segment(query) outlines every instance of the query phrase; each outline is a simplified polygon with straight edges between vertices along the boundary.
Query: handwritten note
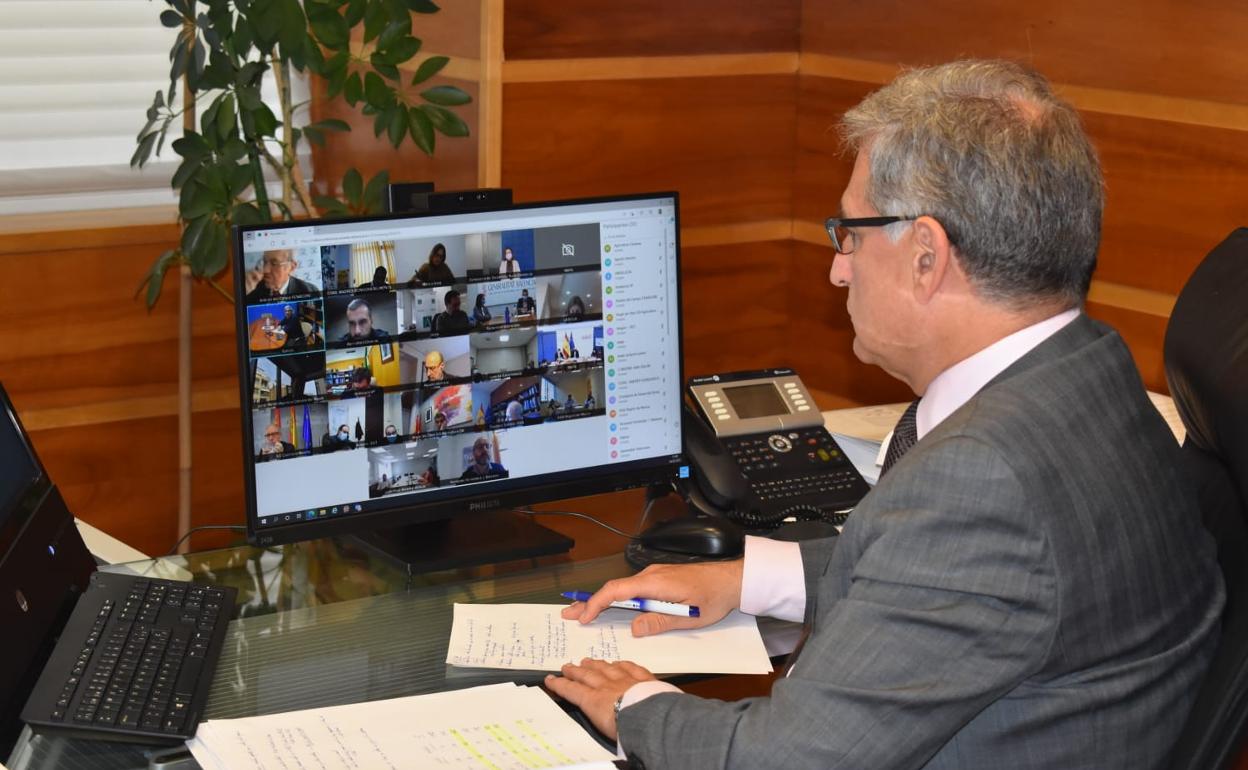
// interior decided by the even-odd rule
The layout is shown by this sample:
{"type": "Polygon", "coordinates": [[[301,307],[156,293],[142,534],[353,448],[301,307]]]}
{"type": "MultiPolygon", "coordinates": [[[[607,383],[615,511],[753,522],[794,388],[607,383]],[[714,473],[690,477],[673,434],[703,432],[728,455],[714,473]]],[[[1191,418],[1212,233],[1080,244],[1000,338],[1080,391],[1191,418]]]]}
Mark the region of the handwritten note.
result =
{"type": "Polygon", "coordinates": [[[611,661],[631,660],[657,674],[690,673],[766,673],[772,670],[754,617],[735,612],[713,626],[701,629],[674,631],[649,637],[634,638],[630,626],[637,614],[624,610],[607,610],[588,626],[559,617],[563,605],[525,604],[456,604],[446,663],[466,667],[556,671],[567,662],[577,662],[586,657],[611,661]]]}
{"type": "Polygon", "coordinates": [[[325,770],[390,769],[413,767],[513,770],[566,767],[583,763],[609,762],[612,757],[538,688],[501,684],[443,693],[231,720],[214,720],[203,723],[187,747],[204,770],[247,767],[262,770],[288,770],[318,768],[325,770]]]}

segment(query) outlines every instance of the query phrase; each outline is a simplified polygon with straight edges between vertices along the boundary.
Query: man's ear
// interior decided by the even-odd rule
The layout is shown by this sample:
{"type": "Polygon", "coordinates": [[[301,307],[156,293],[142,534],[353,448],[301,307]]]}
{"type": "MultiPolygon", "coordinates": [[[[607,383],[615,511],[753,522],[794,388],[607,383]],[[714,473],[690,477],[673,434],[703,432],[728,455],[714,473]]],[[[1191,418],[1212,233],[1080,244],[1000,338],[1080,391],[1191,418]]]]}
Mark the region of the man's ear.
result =
{"type": "Polygon", "coordinates": [[[928,304],[941,288],[949,272],[957,270],[956,260],[947,234],[939,222],[929,216],[922,216],[917,219],[912,227],[914,251],[912,263],[913,288],[916,300],[921,304],[928,304]]]}

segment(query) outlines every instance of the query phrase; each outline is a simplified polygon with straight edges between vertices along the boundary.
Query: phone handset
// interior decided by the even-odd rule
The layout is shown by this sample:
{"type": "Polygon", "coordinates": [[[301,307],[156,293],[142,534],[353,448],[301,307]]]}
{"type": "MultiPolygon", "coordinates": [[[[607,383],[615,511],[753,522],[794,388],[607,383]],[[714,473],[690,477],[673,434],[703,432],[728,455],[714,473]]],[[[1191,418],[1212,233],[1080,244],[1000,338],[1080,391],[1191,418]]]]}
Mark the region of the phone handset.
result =
{"type": "Polygon", "coordinates": [[[683,487],[690,504],[708,513],[722,515],[751,529],[770,529],[787,519],[820,519],[842,524],[845,510],[853,506],[870,489],[823,426],[822,416],[804,385],[791,368],[732,373],[690,379],[689,392],[697,411],[686,403],[682,415],[686,452],[692,468],[692,481],[683,487]]]}

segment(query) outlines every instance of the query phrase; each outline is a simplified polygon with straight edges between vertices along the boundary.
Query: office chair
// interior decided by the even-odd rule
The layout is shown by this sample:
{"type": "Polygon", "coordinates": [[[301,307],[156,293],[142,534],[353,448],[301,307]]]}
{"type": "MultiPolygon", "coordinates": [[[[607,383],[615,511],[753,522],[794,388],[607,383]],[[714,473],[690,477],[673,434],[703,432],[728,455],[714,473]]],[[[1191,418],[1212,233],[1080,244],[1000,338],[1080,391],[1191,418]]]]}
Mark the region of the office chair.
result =
{"type": "Polygon", "coordinates": [[[1227,768],[1239,756],[1248,723],[1248,509],[1244,504],[1248,499],[1248,228],[1239,228],[1207,255],[1180,292],[1167,327],[1164,350],[1166,379],[1187,433],[1183,448],[1198,481],[1203,521],[1218,543],[1218,560],[1226,582],[1227,598],[1219,647],[1170,759],[1171,770],[1206,770],[1227,768]]]}

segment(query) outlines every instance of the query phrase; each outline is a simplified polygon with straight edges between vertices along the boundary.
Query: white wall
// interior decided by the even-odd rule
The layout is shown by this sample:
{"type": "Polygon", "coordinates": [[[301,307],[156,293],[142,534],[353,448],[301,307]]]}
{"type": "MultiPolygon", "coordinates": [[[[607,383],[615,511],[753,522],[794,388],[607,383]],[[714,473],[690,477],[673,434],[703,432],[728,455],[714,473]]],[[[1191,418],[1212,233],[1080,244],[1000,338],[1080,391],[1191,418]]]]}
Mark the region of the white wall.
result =
{"type": "Polygon", "coordinates": [[[479,349],[477,357],[477,368],[479,372],[490,373],[523,369],[526,363],[526,349],[520,346],[515,347],[479,349]]]}

